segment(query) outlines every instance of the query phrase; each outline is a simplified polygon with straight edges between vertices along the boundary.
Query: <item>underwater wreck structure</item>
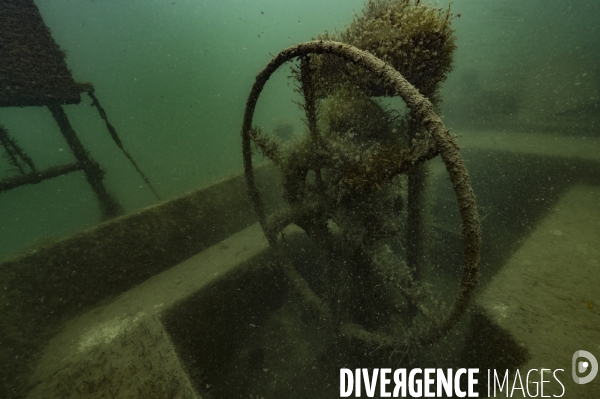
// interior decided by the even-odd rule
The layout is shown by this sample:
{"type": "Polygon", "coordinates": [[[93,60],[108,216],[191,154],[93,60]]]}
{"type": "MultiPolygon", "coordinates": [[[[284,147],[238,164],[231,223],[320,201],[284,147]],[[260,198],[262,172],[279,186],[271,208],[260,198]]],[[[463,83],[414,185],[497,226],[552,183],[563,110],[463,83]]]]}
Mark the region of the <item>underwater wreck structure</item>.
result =
{"type": "MultiPolygon", "coordinates": [[[[267,239],[272,246],[278,247],[277,237],[288,224],[294,224],[302,228],[318,246],[325,259],[322,274],[323,289],[331,301],[328,305],[320,301],[305,281],[288,266],[286,271],[306,300],[313,302],[316,309],[337,324],[348,318],[348,302],[366,296],[354,293],[352,288],[360,286],[363,292],[373,290],[383,282],[399,289],[408,299],[411,307],[421,310],[424,315],[431,318],[431,331],[409,333],[407,339],[416,339],[422,344],[431,343],[446,334],[466,309],[476,282],[480,258],[480,234],[475,198],[469,183],[469,178],[454,141],[433,110],[433,105],[393,68],[369,53],[343,43],[331,41],[315,41],[296,45],[280,53],[258,75],[247,102],[243,130],[244,163],[250,195],[267,239]],[[386,240],[402,231],[397,218],[402,208],[397,204],[403,202],[399,182],[393,180],[415,165],[430,159],[438,154],[442,156],[454,186],[462,214],[466,248],[464,272],[458,297],[446,316],[436,320],[435,312],[422,303],[431,295],[412,275],[410,266],[400,259],[395,259],[386,240]],[[412,127],[423,125],[422,136],[412,132],[405,135],[416,137],[403,147],[401,131],[388,126],[389,132],[373,129],[353,131],[353,125],[347,131],[332,130],[322,135],[318,131],[316,98],[309,57],[314,54],[336,56],[367,69],[388,86],[385,90],[398,94],[405,100],[411,112],[410,117],[412,127]],[[310,134],[291,148],[283,149],[252,126],[253,112],[262,87],[277,68],[295,57],[303,57],[300,72],[301,87],[310,134]],[[267,218],[254,180],[251,149],[251,138],[262,153],[276,164],[283,172],[284,199],[290,207],[267,218]],[[332,221],[339,237],[327,225],[332,221]],[[346,295],[344,302],[338,295],[346,295]],[[314,174],[312,182],[308,174],[314,174]],[[346,264],[347,270],[339,270],[346,264]]],[[[347,334],[368,338],[372,343],[398,350],[411,344],[396,337],[371,335],[348,321],[343,328],[347,334]]],[[[360,310],[372,317],[377,311],[362,300],[360,310]]],[[[367,115],[367,111],[361,111],[359,104],[359,116],[367,115]]],[[[377,105],[363,98],[372,107],[377,105]]]]}
{"type": "Polygon", "coordinates": [[[156,197],[160,198],[148,179],[140,169],[130,153],[126,151],[116,129],[109,121],[106,113],[95,94],[92,83],[76,83],[65,61],[65,54],[53,40],[33,0],[0,1],[0,24],[2,31],[0,46],[0,107],[16,107],[45,106],[50,111],[76,161],[66,165],[54,166],[41,171],[37,169],[34,162],[18,144],[5,127],[0,124],[0,142],[7,158],[17,174],[0,181],[0,193],[27,184],[37,184],[43,181],[74,172],[83,172],[99,203],[101,218],[105,220],[123,214],[121,206],[104,184],[103,178],[105,173],[99,164],[85,148],[71,124],[62,105],[81,103],[81,93],[87,93],[104,122],[113,140],[132,164],[156,197]]]}
{"type": "MultiPolygon", "coordinates": [[[[425,351],[454,351],[451,363],[442,358],[444,366],[516,368],[531,358],[524,343],[505,331],[497,312],[507,312],[496,300],[512,287],[496,287],[477,302],[484,310],[465,312],[474,297],[482,249],[480,221],[470,180],[456,143],[435,112],[442,106],[438,88],[450,70],[455,46],[450,9],[429,7],[417,0],[372,0],[346,30],[293,46],[277,54],[258,74],[248,96],[241,132],[244,173],[144,210],[107,221],[94,228],[2,263],[0,274],[4,289],[0,291],[0,338],[6,350],[0,353],[0,388],[16,397],[38,398],[99,397],[196,398],[228,398],[335,397],[340,367],[414,366],[425,351]],[[441,160],[443,164],[435,174],[451,177],[447,202],[456,213],[462,231],[449,233],[456,256],[463,269],[447,273],[454,278],[452,295],[436,296],[441,284],[429,285],[429,247],[442,242],[430,233],[428,185],[433,174],[427,163],[441,160]],[[293,63],[292,72],[306,124],[304,133],[282,142],[253,123],[254,111],[268,77],[288,62],[293,63]],[[399,111],[386,104],[385,97],[400,97],[406,106],[399,111]]],[[[570,162],[575,173],[600,169],[598,161],[570,162]]],[[[470,153],[479,162],[496,149],[485,148],[481,155],[470,153]]],[[[509,270],[522,281],[518,268],[509,270]]],[[[481,173],[497,170],[494,164],[481,173]]]]}

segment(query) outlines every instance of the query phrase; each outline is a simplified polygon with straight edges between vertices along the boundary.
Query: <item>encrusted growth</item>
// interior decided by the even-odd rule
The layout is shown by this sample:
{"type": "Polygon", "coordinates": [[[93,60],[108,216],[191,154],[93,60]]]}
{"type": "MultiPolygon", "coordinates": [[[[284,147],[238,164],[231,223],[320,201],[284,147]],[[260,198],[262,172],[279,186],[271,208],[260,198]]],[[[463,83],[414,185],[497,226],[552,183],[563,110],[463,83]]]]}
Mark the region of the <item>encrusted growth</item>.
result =
{"type": "MultiPolygon", "coordinates": [[[[480,241],[478,218],[468,176],[455,143],[433,110],[439,85],[451,68],[454,38],[450,23],[453,17],[449,9],[431,8],[416,0],[371,0],[349,28],[336,35],[323,34],[320,39],[333,38],[344,42],[322,40],[298,44],[281,52],[258,74],[247,102],[242,130],[244,162],[249,192],[268,240],[274,248],[281,248],[278,236],[287,224],[294,223],[302,228],[317,246],[320,260],[321,295],[316,295],[309,284],[286,262],[283,271],[334,330],[379,347],[390,347],[395,351],[408,345],[430,343],[445,335],[465,310],[477,278],[480,241]],[[463,219],[466,249],[464,272],[455,304],[443,314],[426,285],[415,276],[408,251],[402,248],[401,235],[414,234],[404,226],[410,225],[411,211],[420,205],[421,201],[410,204],[406,213],[407,182],[419,191],[423,186],[422,163],[440,154],[454,184],[463,219]],[[298,91],[305,101],[300,104],[306,115],[307,134],[290,144],[282,145],[252,125],[254,109],[265,83],[276,69],[294,58],[300,58],[300,66],[292,69],[298,91]],[[280,168],[283,176],[284,198],[290,208],[267,219],[253,177],[251,142],[280,168]],[[373,96],[392,95],[402,97],[409,111],[406,115],[393,112],[373,96]],[[411,327],[403,337],[398,337],[390,324],[398,312],[408,315],[411,327]],[[364,301],[375,290],[383,293],[377,300],[364,301]],[[363,298],[357,306],[357,297],[363,298]]],[[[421,220],[421,213],[414,213],[415,220],[421,220]]]]}
{"type": "MultiPolygon", "coordinates": [[[[433,103],[438,103],[437,90],[452,69],[453,53],[456,48],[454,31],[451,26],[452,19],[460,15],[454,15],[449,8],[430,7],[419,0],[371,0],[366,5],[362,13],[354,18],[350,26],[340,32],[330,34],[326,32],[317,37],[321,40],[331,40],[346,43],[368,52],[392,66],[433,103]]],[[[359,86],[372,95],[396,95],[391,88],[384,86],[374,74],[359,67],[329,56],[322,56],[318,66],[321,78],[329,82],[345,80],[359,86]]]]}

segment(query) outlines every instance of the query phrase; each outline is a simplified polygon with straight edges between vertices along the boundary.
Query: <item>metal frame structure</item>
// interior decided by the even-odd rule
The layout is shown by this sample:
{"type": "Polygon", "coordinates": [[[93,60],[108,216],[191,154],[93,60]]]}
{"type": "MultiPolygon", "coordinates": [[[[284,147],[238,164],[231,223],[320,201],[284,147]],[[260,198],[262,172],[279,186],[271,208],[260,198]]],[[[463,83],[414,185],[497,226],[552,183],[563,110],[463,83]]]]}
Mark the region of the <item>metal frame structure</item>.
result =
{"type": "Polygon", "coordinates": [[[105,186],[103,179],[105,172],[81,143],[62,106],[68,104],[77,104],[81,102],[81,93],[87,92],[105,123],[112,138],[132,164],[156,197],[160,197],[123,145],[114,128],[107,119],[106,113],[95,96],[92,84],[75,82],[65,60],[65,54],[53,39],[48,28],[45,24],[37,7],[32,0],[0,0],[0,107],[44,106],[49,109],[76,160],[74,163],[51,167],[44,170],[37,170],[32,160],[10,135],[8,131],[0,125],[0,142],[10,163],[18,171],[18,175],[0,180],[0,193],[27,184],[36,184],[48,179],[82,170],[86,178],[99,202],[102,219],[108,219],[124,213],[121,205],[105,186]]]}

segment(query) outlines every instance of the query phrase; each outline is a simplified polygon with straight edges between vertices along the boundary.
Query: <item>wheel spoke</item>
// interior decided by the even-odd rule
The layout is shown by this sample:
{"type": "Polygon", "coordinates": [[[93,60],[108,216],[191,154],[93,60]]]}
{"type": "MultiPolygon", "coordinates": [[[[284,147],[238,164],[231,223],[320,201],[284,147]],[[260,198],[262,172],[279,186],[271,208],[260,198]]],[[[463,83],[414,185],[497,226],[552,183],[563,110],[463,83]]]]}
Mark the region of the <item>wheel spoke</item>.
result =
{"type": "MultiPolygon", "coordinates": [[[[359,161],[355,162],[352,168],[348,168],[341,181],[344,186],[356,191],[362,191],[366,189],[372,191],[378,190],[384,183],[392,179],[396,176],[407,172],[415,165],[431,160],[439,154],[438,150],[433,146],[428,146],[424,148],[415,148],[409,149],[399,146],[382,146],[372,151],[359,161]]],[[[336,148],[333,144],[331,147],[336,148]]],[[[344,150],[340,149],[340,153],[344,150]]]]}

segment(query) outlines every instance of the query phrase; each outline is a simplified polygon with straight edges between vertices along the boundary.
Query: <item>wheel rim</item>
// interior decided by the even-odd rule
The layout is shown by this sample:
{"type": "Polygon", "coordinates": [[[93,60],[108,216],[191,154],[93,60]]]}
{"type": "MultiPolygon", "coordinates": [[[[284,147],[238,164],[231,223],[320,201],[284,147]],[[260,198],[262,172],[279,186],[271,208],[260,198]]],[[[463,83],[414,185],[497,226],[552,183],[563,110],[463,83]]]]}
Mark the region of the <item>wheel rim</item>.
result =
{"type": "MultiPolygon", "coordinates": [[[[438,153],[444,162],[456,195],[463,225],[464,260],[463,271],[455,301],[445,317],[435,326],[419,337],[418,341],[422,344],[433,343],[448,333],[460,318],[468,306],[471,296],[476,285],[480,263],[481,234],[475,198],[467,171],[454,139],[444,127],[439,117],[433,112],[433,108],[429,100],[420,94],[400,73],[384,62],[370,54],[347,44],[328,41],[313,41],[295,45],[282,51],[269,62],[257,76],[250,92],[246,105],[242,129],[243,161],[249,196],[264,232],[271,246],[277,247],[276,229],[269,227],[260,193],[256,184],[252,161],[251,140],[252,122],[256,104],[265,84],[273,73],[281,66],[292,59],[310,54],[332,54],[358,64],[376,74],[387,85],[393,88],[399,96],[403,98],[412,113],[425,128],[434,142],[438,153]]],[[[375,339],[381,342],[390,341],[392,346],[399,344],[391,337],[380,337],[376,334],[360,331],[363,340],[375,339]],[[370,333],[370,338],[363,336],[370,333]]]]}

